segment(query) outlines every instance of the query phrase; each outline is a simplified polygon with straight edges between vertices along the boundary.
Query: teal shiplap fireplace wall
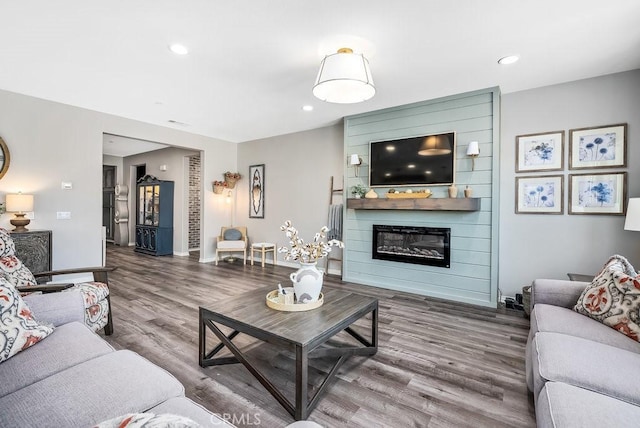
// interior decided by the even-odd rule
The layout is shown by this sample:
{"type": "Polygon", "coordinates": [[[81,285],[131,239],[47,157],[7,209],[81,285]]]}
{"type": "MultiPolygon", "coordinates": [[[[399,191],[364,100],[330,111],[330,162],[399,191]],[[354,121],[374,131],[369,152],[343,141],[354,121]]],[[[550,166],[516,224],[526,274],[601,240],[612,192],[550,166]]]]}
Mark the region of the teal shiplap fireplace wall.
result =
{"type": "MultiPolygon", "coordinates": [[[[356,152],[363,160],[356,178],[353,167],[346,165],[344,175],[349,197],[351,188],[358,183],[368,186],[369,142],[456,131],[455,179],[459,197],[463,197],[463,188],[470,186],[474,197],[481,198],[481,209],[473,212],[441,211],[370,210],[345,209],[343,237],[345,244],[343,270],[343,279],[347,281],[490,307],[496,307],[498,299],[498,176],[500,91],[498,87],[347,117],[344,124],[345,158],[356,152]],[[451,267],[445,268],[372,259],[372,232],[373,224],[451,228],[451,267]],[[480,153],[472,172],[472,159],[465,154],[470,141],[479,141],[480,153]]],[[[434,198],[447,198],[447,186],[429,186],[434,198]]],[[[376,188],[377,192],[382,198],[389,188],[376,188]]]]}

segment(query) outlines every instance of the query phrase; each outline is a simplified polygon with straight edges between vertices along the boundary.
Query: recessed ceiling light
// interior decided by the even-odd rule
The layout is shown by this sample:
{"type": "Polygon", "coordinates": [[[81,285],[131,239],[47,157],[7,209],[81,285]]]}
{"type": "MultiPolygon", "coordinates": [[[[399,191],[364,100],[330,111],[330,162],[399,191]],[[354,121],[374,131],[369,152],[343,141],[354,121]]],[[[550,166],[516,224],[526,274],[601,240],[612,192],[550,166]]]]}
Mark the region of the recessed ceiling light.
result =
{"type": "Polygon", "coordinates": [[[188,54],[188,50],[184,45],[178,44],[173,44],[169,46],[169,49],[174,53],[178,55],[184,55],[188,54]]]}
{"type": "Polygon", "coordinates": [[[502,65],[507,65],[512,64],[518,61],[519,60],[519,56],[515,55],[509,55],[511,56],[506,56],[498,60],[498,63],[502,65]]]}
{"type": "Polygon", "coordinates": [[[314,108],[313,106],[309,105],[304,105],[302,108],[303,111],[309,112],[313,110],[314,108]]]}

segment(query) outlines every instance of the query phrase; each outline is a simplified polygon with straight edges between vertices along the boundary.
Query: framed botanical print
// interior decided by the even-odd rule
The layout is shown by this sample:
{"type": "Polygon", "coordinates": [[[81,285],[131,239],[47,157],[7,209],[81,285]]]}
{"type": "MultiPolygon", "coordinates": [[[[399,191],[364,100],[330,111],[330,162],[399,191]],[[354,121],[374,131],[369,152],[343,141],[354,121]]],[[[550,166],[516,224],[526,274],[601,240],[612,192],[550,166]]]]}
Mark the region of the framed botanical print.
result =
{"type": "Polygon", "coordinates": [[[626,208],[626,188],[627,172],[618,172],[616,173],[576,174],[569,174],[569,214],[591,214],[624,215],[626,208]]]}
{"type": "Polygon", "coordinates": [[[516,214],[563,214],[563,191],[564,175],[550,175],[548,176],[516,177],[516,214]]]}
{"type": "Polygon", "coordinates": [[[573,129],[569,131],[570,139],[569,169],[585,169],[622,167],[626,167],[626,134],[627,124],[612,125],[592,128],[573,129]]]}
{"type": "Polygon", "coordinates": [[[265,179],[264,181],[265,167],[264,163],[259,165],[253,165],[249,167],[249,189],[250,193],[249,198],[249,218],[264,218],[265,188],[265,179]]]}
{"type": "Polygon", "coordinates": [[[563,161],[564,131],[555,131],[553,132],[541,133],[516,136],[516,172],[533,172],[563,170],[563,161]]]}

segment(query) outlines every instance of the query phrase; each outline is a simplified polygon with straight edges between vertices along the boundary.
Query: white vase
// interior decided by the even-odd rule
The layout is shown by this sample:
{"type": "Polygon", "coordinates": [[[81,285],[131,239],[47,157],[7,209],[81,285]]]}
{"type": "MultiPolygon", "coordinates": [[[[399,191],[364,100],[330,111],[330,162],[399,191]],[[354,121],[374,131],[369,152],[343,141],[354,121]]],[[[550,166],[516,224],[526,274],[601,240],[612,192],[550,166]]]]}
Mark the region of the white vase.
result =
{"type": "Polygon", "coordinates": [[[295,296],[296,296],[297,303],[305,303],[314,302],[318,300],[322,288],[323,278],[323,273],[316,268],[316,262],[310,263],[301,262],[298,271],[291,273],[290,278],[293,284],[295,296]]]}

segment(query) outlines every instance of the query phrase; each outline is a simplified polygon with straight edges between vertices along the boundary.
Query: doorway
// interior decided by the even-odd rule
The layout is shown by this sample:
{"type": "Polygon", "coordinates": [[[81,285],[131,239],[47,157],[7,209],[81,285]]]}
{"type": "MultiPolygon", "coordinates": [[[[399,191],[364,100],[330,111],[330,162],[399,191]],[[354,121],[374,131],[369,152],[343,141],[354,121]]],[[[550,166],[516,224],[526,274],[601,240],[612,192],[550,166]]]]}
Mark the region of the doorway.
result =
{"type": "Polygon", "coordinates": [[[105,228],[106,236],[106,240],[112,243],[114,239],[115,219],[115,196],[116,174],[116,166],[103,165],[103,186],[102,209],[102,224],[105,228]]]}

